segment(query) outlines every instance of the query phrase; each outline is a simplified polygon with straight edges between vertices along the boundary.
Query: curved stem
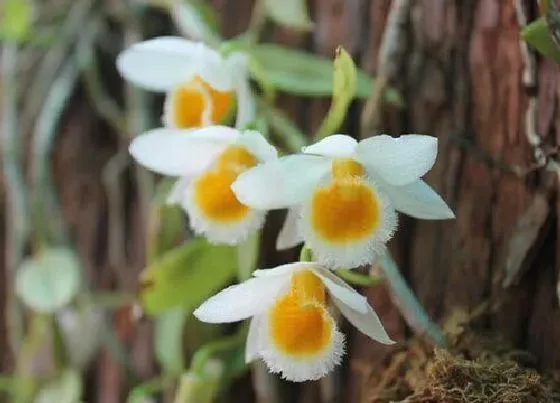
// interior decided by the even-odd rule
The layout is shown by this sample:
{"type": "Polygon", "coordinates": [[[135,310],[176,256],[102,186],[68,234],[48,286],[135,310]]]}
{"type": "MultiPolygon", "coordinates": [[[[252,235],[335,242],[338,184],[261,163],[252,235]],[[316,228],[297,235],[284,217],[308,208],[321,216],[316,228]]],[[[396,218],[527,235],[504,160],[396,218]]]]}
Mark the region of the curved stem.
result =
{"type": "Polygon", "coordinates": [[[425,334],[429,337],[439,346],[445,347],[447,343],[446,338],[442,331],[437,324],[433,322],[408,285],[389,253],[385,253],[380,262],[381,267],[388,283],[391,289],[394,302],[400,310],[409,326],[419,333],[425,334]]]}

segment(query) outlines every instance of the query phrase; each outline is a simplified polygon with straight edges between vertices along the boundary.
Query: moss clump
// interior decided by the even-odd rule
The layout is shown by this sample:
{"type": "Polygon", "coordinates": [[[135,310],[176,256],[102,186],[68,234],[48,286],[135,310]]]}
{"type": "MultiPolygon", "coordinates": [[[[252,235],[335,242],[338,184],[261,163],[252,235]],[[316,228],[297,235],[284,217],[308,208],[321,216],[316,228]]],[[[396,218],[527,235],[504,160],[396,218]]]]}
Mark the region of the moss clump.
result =
{"type": "Polygon", "coordinates": [[[558,377],[539,374],[533,367],[536,361],[529,353],[515,349],[498,338],[485,336],[463,326],[449,325],[445,327],[451,345],[448,350],[434,348],[424,340],[414,339],[406,346],[394,353],[382,371],[372,371],[372,375],[367,383],[365,401],[379,403],[399,402],[404,403],[460,402],[479,403],[494,402],[501,403],[560,402],[560,383],[558,377]]]}

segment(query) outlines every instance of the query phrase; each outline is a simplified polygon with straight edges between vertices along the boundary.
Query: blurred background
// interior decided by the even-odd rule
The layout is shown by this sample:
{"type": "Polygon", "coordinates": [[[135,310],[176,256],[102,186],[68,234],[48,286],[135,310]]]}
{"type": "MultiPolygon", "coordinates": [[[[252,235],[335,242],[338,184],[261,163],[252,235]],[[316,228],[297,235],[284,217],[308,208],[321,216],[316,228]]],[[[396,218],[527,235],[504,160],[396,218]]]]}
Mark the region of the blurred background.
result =
{"type": "MultiPolygon", "coordinates": [[[[362,288],[398,345],[391,347],[379,345],[342,323],[348,337],[348,355],[334,374],[318,382],[291,385],[265,373],[261,362],[250,370],[238,361],[243,344],[228,357],[220,356],[221,377],[213,384],[194,377],[180,378],[196,360],[215,354],[203,347],[234,332],[234,328],[202,325],[189,314],[200,301],[150,317],[141,316],[136,304],[142,270],[161,253],[191,238],[182,211],[164,206],[162,194],[170,185],[133,162],[126,149],[132,137],[160,124],[163,97],[134,88],[122,81],[114,65],[117,54],[130,44],[159,35],[196,36],[192,16],[214,35],[228,39],[258,27],[261,42],[274,43],[333,59],[335,48],[341,44],[365,72],[377,78],[378,89],[392,88],[400,94],[399,103],[369,98],[369,86],[362,87],[340,131],[358,137],[380,132],[429,134],[439,137],[439,159],[426,179],[454,209],[457,219],[443,222],[413,220],[402,215],[399,233],[389,244],[400,269],[430,315],[441,324],[476,323],[476,334],[487,334],[520,354],[516,361],[543,373],[560,369],[560,334],[557,183],[560,170],[557,163],[559,64],[532,52],[519,37],[522,26],[540,16],[537,1],[383,0],[315,0],[307,4],[312,25],[281,24],[282,17],[263,18],[263,7],[250,0],[185,1],[181,13],[164,1],[88,0],[3,0],[1,68],[0,285],[0,390],[5,401],[76,402],[174,402],[178,384],[198,397],[176,401],[207,402],[214,398],[224,402],[379,402],[405,399],[417,387],[408,374],[416,359],[425,363],[432,350],[406,325],[391,293],[383,284],[362,288]],[[388,26],[394,29],[396,41],[389,56],[380,51],[388,26]],[[364,104],[375,110],[364,120],[364,104]]],[[[259,106],[263,128],[284,152],[296,151],[319,126],[331,103],[326,93],[289,95],[280,89],[273,100],[259,106]]],[[[272,212],[263,233],[257,265],[267,268],[297,257],[297,251],[275,252],[274,243],[284,212],[272,212]]],[[[286,59],[307,80],[305,59],[286,59]]]]}

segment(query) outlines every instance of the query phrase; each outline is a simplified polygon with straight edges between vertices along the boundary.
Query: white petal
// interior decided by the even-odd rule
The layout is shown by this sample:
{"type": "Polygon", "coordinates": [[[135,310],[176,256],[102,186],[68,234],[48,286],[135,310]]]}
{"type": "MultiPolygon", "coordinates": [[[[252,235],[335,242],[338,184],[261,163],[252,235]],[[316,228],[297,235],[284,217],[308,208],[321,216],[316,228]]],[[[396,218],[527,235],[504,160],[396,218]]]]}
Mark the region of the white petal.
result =
{"type": "Polygon", "coordinates": [[[340,134],[336,134],[327,137],[314,144],[307,147],[304,147],[302,151],[309,154],[316,154],[331,157],[349,157],[354,156],[358,143],[355,139],[349,136],[340,134]]]}
{"type": "Polygon", "coordinates": [[[236,92],[237,98],[237,116],[235,126],[240,129],[246,127],[256,119],[256,104],[254,96],[247,80],[244,80],[237,82],[236,92]]]}
{"type": "Polygon", "coordinates": [[[188,2],[176,1],[172,1],[170,5],[171,7],[171,15],[175,24],[181,32],[192,39],[208,43],[218,43],[220,39],[204,20],[202,15],[197,6],[188,2]]]}
{"type": "Polygon", "coordinates": [[[248,55],[241,52],[236,52],[228,57],[227,62],[232,72],[237,99],[237,111],[236,128],[242,129],[255,120],[256,116],[256,105],[254,97],[249,84],[248,67],[248,55]]]}
{"type": "Polygon", "coordinates": [[[239,321],[248,318],[264,311],[274,303],[278,297],[287,292],[289,285],[289,277],[275,277],[273,278],[252,278],[240,284],[231,286],[225,289],[216,295],[210,298],[194,311],[194,315],[201,321],[209,323],[227,323],[239,321]]]}
{"type": "Polygon", "coordinates": [[[212,137],[204,138],[195,132],[186,130],[159,128],[147,132],[135,138],[129,146],[129,152],[139,163],[151,170],[165,175],[176,176],[189,176],[198,174],[206,169],[219,154],[229,145],[222,140],[212,137]]]}
{"type": "Polygon", "coordinates": [[[357,152],[359,160],[373,176],[379,175],[386,183],[394,185],[404,185],[413,182],[422,176],[431,169],[435,162],[437,154],[437,137],[418,135],[404,135],[396,138],[386,135],[378,135],[364,140],[360,142],[357,148],[357,152]]]}
{"type": "Polygon", "coordinates": [[[221,55],[214,50],[209,48],[202,44],[200,44],[197,69],[196,74],[199,76],[213,88],[219,91],[232,91],[235,87],[236,76],[231,67],[221,55]]]}
{"type": "Polygon", "coordinates": [[[369,306],[367,299],[345,283],[344,281],[330,271],[322,267],[318,267],[313,270],[313,273],[319,277],[329,292],[331,296],[335,297],[350,308],[361,313],[367,313],[369,306]]]}
{"type": "Polygon", "coordinates": [[[330,172],[330,161],[323,157],[299,154],[281,158],[275,161],[271,161],[251,169],[241,174],[233,184],[232,189],[240,201],[245,204],[258,209],[267,210],[284,208],[301,203],[317,183],[330,172]]]}
{"type": "Polygon", "coordinates": [[[422,180],[418,180],[410,184],[403,186],[384,186],[383,189],[390,198],[395,209],[416,218],[423,219],[451,219],[456,217],[453,212],[441,197],[428,185],[422,180]]]}
{"type": "Polygon", "coordinates": [[[277,151],[275,147],[268,143],[266,139],[257,131],[251,130],[242,132],[238,140],[237,144],[244,146],[248,151],[256,157],[257,157],[259,161],[264,162],[277,159],[277,151]]]}
{"type": "Polygon", "coordinates": [[[259,353],[260,335],[261,328],[262,324],[262,318],[258,315],[251,319],[248,332],[245,351],[245,362],[249,363],[258,357],[259,353]]]}
{"type": "Polygon", "coordinates": [[[315,262],[294,262],[287,264],[281,265],[274,268],[268,269],[263,269],[255,270],[252,274],[256,277],[289,277],[293,272],[301,270],[313,270],[319,267],[319,264],[315,262]]]}
{"type": "Polygon", "coordinates": [[[300,214],[299,209],[293,208],[288,210],[284,223],[280,231],[276,241],[276,250],[283,250],[292,248],[303,242],[303,236],[299,229],[298,223],[300,219],[300,214]]]}
{"type": "Polygon", "coordinates": [[[367,313],[360,313],[352,309],[339,300],[335,297],[333,297],[333,301],[338,308],[351,324],[364,334],[368,336],[372,339],[384,344],[394,344],[395,342],[389,337],[378,316],[370,305],[367,313]]]}
{"type": "Polygon", "coordinates": [[[191,131],[191,136],[196,138],[209,139],[216,141],[227,142],[231,143],[237,141],[241,133],[237,130],[233,128],[226,126],[218,125],[209,126],[197,129],[191,131]]]}
{"type": "Polygon", "coordinates": [[[186,177],[182,177],[175,182],[166,199],[166,204],[181,204],[184,199],[187,189],[191,182],[193,178],[189,176],[184,176],[186,177]]]}
{"type": "Polygon", "coordinates": [[[116,64],[119,71],[124,78],[131,81],[137,85],[146,89],[156,91],[168,91],[181,82],[189,82],[197,68],[197,61],[201,45],[178,37],[160,37],[132,45],[119,54],[116,64]]]}

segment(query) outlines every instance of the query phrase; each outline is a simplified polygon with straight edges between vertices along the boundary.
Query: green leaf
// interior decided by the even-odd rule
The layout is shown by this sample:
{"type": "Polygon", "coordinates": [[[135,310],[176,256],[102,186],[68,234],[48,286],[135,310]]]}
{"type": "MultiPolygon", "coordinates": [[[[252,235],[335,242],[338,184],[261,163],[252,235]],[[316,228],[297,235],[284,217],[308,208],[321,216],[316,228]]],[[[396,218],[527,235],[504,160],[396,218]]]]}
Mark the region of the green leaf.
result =
{"type": "Polygon", "coordinates": [[[80,264],[78,259],[71,250],[60,248],[58,249],[47,249],[24,261],[18,271],[16,279],[16,292],[25,304],[36,311],[44,313],[53,313],[70,302],[80,289],[80,264]]]}
{"type": "Polygon", "coordinates": [[[34,401],[36,403],[50,403],[54,402],[61,403],[75,403],[81,401],[82,387],[82,381],[79,372],[71,370],[65,370],[58,379],[50,382],[40,390],[34,401]]]}
{"type": "Polygon", "coordinates": [[[154,315],[174,307],[180,306],[192,310],[209,296],[220,289],[237,274],[237,263],[236,248],[222,245],[212,245],[201,239],[193,239],[183,245],[165,253],[161,258],[151,264],[142,275],[141,280],[140,300],[144,309],[147,314],[154,315]]]}
{"type": "Polygon", "coordinates": [[[307,9],[306,0],[262,0],[264,8],[270,18],[279,24],[295,29],[302,30],[308,30],[312,28],[312,23],[309,17],[309,14],[307,9]]]}
{"type": "Polygon", "coordinates": [[[0,22],[0,38],[18,42],[23,41],[30,37],[30,32],[32,27],[34,15],[34,11],[32,3],[30,0],[4,0],[0,22]]]}
{"type": "Polygon", "coordinates": [[[327,115],[324,119],[317,133],[316,138],[320,139],[337,131],[345,119],[347,110],[355,94],[356,88],[356,68],[351,57],[342,47],[338,47],[334,63],[333,86],[333,94],[330,108],[327,115]]]}
{"type": "Polygon", "coordinates": [[[545,18],[543,16],[529,24],[520,32],[523,39],[542,54],[560,63],[560,50],[552,38],[547,25],[545,18]]]}
{"type": "Polygon", "coordinates": [[[185,323],[191,311],[182,307],[178,307],[162,313],[157,318],[155,324],[155,334],[154,338],[155,350],[155,355],[158,362],[165,372],[169,374],[179,375],[184,370],[183,349],[183,331],[185,323]]]}
{"type": "MultiPolygon", "coordinates": [[[[333,92],[333,79],[334,69],[333,62],[326,58],[301,51],[274,44],[261,44],[253,49],[252,56],[259,67],[261,73],[258,77],[254,70],[250,72],[256,80],[260,82],[264,80],[270,85],[281,91],[303,96],[317,97],[322,96],[331,96],[333,92]],[[264,79],[262,72],[265,72],[264,79]]],[[[370,96],[373,85],[373,80],[366,72],[357,69],[357,88],[356,97],[366,99],[370,96]]],[[[397,91],[390,89],[386,94],[387,101],[397,105],[402,105],[402,99],[397,91]]]]}

